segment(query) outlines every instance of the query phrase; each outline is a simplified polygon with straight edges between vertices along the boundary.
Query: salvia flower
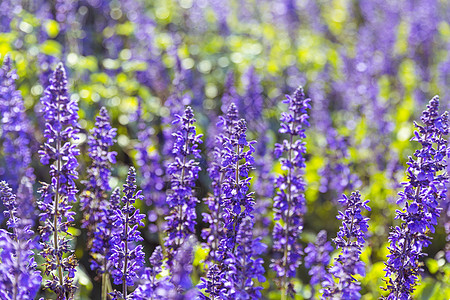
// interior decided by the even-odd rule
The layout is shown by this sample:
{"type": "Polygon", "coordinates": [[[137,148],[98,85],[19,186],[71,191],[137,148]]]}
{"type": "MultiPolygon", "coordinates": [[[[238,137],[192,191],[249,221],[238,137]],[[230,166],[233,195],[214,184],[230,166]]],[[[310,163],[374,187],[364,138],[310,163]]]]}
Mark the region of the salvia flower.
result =
{"type": "Polygon", "coordinates": [[[359,191],[352,193],[350,197],[344,195],[337,201],[346,208],[344,212],[339,211],[337,218],[343,222],[334,241],[337,247],[341,252],[335,260],[334,264],[328,271],[334,278],[329,277],[323,282],[324,290],[322,299],[345,299],[354,300],[361,298],[360,292],[360,286],[354,277],[357,274],[365,276],[365,265],[360,259],[360,255],[365,242],[366,234],[368,227],[368,219],[361,214],[363,209],[370,211],[370,207],[367,206],[368,200],[362,201],[359,191]]]}
{"type": "Polygon", "coordinates": [[[202,229],[202,238],[206,241],[205,246],[208,250],[208,257],[206,261],[207,265],[211,265],[219,259],[218,251],[219,247],[219,242],[224,236],[224,227],[222,219],[222,204],[224,195],[223,184],[227,178],[226,175],[227,169],[222,166],[222,157],[225,153],[225,144],[230,138],[234,128],[238,120],[238,114],[236,105],[231,104],[225,116],[220,116],[217,125],[220,133],[216,137],[215,146],[212,152],[210,160],[210,166],[207,170],[212,181],[213,194],[203,200],[208,206],[209,212],[203,213],[203,219],[205,223],[209,224],[209,228],[202,229]]]}
{"type": "Polygon", "coordinates": [[[122,208],[116,209],[115,213],[113,226],[118,228],[110,242],[111,248],[111,254],[109,258],[113,265],[111,274],[115,284],[122,284],[122,293],[116,293],[115,296],[119,295],[120,297],[127,298],[127,286],[133,286],[138,276],[144,265],[144,260],[145,256],[141,245],[137,244],[143,240],[138,230],[138,226],[144,226],[143,220],[146,216],[139,213],[139,210],[134,207],[135,200],[142,200],[141,190],[137,191],[136,180],[136,173],[134,167],[130,167],[128,173],[126,182],[123,187],[124,196],[121,198],[122,208]]]}
{"type": "Polygon", "coordinates": [[[306,151],[305,145],[303,141],[305,137],[305,128],[309,126],[307,110],[310,108],[310,99],[305,97],[303,90],[300,86],[295,92],[293,96],[286,95],[286,99],[282,102],[289,104],[289,112],[282,113],[280,133],[288,135],[288,139],[285,139],[282,144],[276,144],[274,152],[275,156],[280,158],[281,165],[285,173],[280,175],[275,181],[275,185],[277,189],[276,195],[274,199],[275,223],[273,234],[274,243],[273,248],[277,256],[272,262],[272,267],[277,273],[283,293],[292,295],[294,292],[293,286],[289,279],[295,277],[297,268],[301,262],[302,249],[298,240],[303,228],[303,216],[306,211],[306,206],[304,194],[305,186],[303,178],[303,170],[305,167],[305,162],[304,155],[306,151]]]}
{"type": "Polygon", "coordinates": [[[325,230],[321,230],[317,235],[315,243],[309,243],[307,247],[304,250],[305,254],[306,254],[304,259],[305,263],[305,267],[309,269],[308,273],[311,277],[310,284],[314,286],[324,281],[328,277],[327,267],[330,262],[330,252],[334,250],[331,244],[327,239],[327,233],[325,230]]]}
{"type": "Polygon", "coordinates": [[[222,204],[224,225],[226,233],[225,237],[221,243],[222,253],[234,251],[236,244],[236,238],[240,223],[247,216],[253,217],[253,208],[255,203],[252,197],[253,192],[250,192],[250,180],[249,173],[254,163],[253,154],[255,150],[253,146],[256,141],[248,141],[246,136],[247,128],[245,120],[241,119],[235,123],[229,138],[224,136],[223,143],[223,153],[221,163],[225,173],[225,179],[222,186],[223,192],[222,204]]]}
{"type": "Polygon", "coordinates": [[[427,235],[434,232],[441,210],[440,205],[445,201],[449,177],[445,171],[447,164],[447,143],[445,136],[449,133],[447,112],[439,116],[439,99],[436,95],[429,103],[421,118],[423,125],[413,123],[417,129],[412,140],[420,143],[422,147],[414,152],[414,157],[409,157],[407,172],[408,182],[404,182],[404,191],[399,193],[398,204],[405,205],[401,210],[397,210],[396,218],[402,221],[401,225],[391,228],[389,239],[390,244],[388,248],[390,253],[387,260],[385,269],[388,295],[384,299],[410,299],[421,270],[420,259],[426,255],[422,250],[431,244],[431,238],[427,235]]]}
{"type": "MultiPolygon", "coordinates": [[[[34,220],[35,212],[35,207],[33,202],[32,187],[35,180],[33,170],[30,166],[31,160],[31,127],[26,115],[23,100],[20,93],[15,86],[15,82],[18,77],[12,66],[11,58],[7,55],[4,59],[2,67],[0,69],[0,120],[1,128],[0,141],[3,147],[4,161],[1,161],[0,172],[0,176],[10,184],[12,189],[17,195],[17,199],[23,209],[23,217],[34,220]]],[[[1,221],[3,216],[0,216],[1,221]]],[[[2,204],[0,202],[0,209],[2,204]]]]}
{"type": "Polygon", "coordinates": [[[193,191],[200,169],[197,161],[200,157],[200,151],[197,146],[202,143],[201,139],[202,135],[197,135],[196,132],[194,115],[191,107],[187,107],[183,116],[178,115],[173,124],[180,124],[179,130],[174,133],[175,141],[173,145],[173,155],[175,159],[168,167],[167,172],[171,177],[171,189],[168,193],[166,200],[171,210],[170,214],[166,217],[167,223],[166,229],[167,235],[165,242],[169,267],[173,266],[173,260],[178,249],[188,237],[195,232],[196,216],[195,208],[198,201],[193,191]]]}
{"type": "Polygon", "coordinates": [[[76,201],[76,196],[77,191],[75,181],[78,177],[76,169],[78,165],[76,157],[80,152],[71,141],[77,139],[78,127],[78,106],[76,101],[71,99],[67,92],[67,84],[66,73],[61,62],[54,71],[44,95],[41,100],[44,117],[46,121],[44,135],[46,141],[39,152],[42,164],[50,166],[51,183],[42,185],[40,190],[41,199],[38,204],[41,211],[40,220],[43,224],[40,229],[42,244],[44,248],[42,254],[45,260],[44,264],[45,274],[50,277],[45,286],[57,294],[57,299],[71,298],[75,289],[73,282],[77,262],[70,246],[71,234],[67,231],[73,220],[74,212],[70,211],[71,207],[70,203],[76,201]]]}
{"type": "Polygon", "coordinates": [[[7,300],[21,300],[34,299],[40,288],[41,280],[40,272],[36,270],[36,264],[33,257],[33,251],[37,246],[33,237],[34,233],[31,229],[32,221],[26,219],[20,218],[25,207],[18,206],[16,199],[16,195],[12,193],[12,190],[5,181],[0,181],[0,199],[6,208],[4,212],[7,221],[7,225],[10,231],[0,229],[0,249],[3,249],[0,253],[0,298],[7,300]]]}
{"type": "Polygon", "coordinates": [[[89,151],[88,149],[89,157],[93,160],[87,171],[87,179],[83,182],[86,188],[80,198],[81,208],[84,215],[82,222],[82,226],[88,229],[88,237],[91,241],[99,220],[102,202],[106,201],[107,195],[111,188],[109,184],[109,180],[111,175],[111,164],[115,164],[117,153],[108,149],[114,144],[117,130],[111,126],[109,117],[106,108],[102,106],[95,122],[95,126],[90,132],[91,134],[88,139],[89,151]]]}

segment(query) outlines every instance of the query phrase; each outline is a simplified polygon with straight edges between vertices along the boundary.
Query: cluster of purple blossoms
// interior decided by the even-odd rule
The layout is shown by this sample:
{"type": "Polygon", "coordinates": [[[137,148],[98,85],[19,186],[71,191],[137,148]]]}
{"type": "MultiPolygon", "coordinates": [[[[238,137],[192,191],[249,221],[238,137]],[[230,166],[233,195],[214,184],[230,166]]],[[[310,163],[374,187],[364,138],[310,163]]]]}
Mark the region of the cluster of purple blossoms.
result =
{"type": "Polygon", "coordinates": [[[310,283],[312,287],[316,285],[325,281],[329,275],[327,271],[327,267],[330,262],[330,254],[334,249],[330,242],[327,239],[327,233],[325,230],[321,230],[317,235],[315,244],[309,243],[308,245],[304,250],[305,254],[306,254],[304,259],[305,263],[305,267],[309,269],[308,273],[311,277],[310,283]]]}
{"type": "MultiPolygon", "coordinates": [[[[23,100],[20,93],[15,86],[15,82],[18,77],[12,66],[11,58],[7,55],[4,59],[2,67],[0,69],[0,119],[1,129],[0,139],[4,154],[4,161],[0,161],[0,176],[9,183],[14,192],[17,194],[17,200],[24,209],[22,217],[32,220],[35,220],[35,207],[33,203],[33,193],[32,186],[35,180],[33,170],[30,165],[32,159],[31,149],[31,127],[26,115],[23,100]]],[[[0,216],[1,221],[4,216],[0,216]]],[[[0,209],[2,204],[0,202],[0,209]]]]}
{"type": "Polygon", "coordinates": [[[223,186],[224,182],[226,179],[226,168],[223,167],[222,160],[222,156],[226,152],[224,151],[225,139],[229,139],[238,120],[238,112],[235,104],[231,104],[225,116],[219,116],[219,122],[217,123],[220,133],[216,135],[215,147],[214,148],[210,160],[210,167],[207,169],[212,182],[211,182],[213,193],[204,200],[207,205],[210,212],[203,213],[203,221],[209,225],[209,228],[202,229],[202,237],[206,242],[205,248],[208,248],[208,257],[206,263],[210,266],[218,262],[219,257],[218,253],[220,240],[224,237],[224,226],[222,218],[223,186]]]}
{"type": "MultiPolygon", "coordinates": [[[[249,173],[254,163],[254,159],[252,155],[255,150],[253,146],[256,141],[248,141],[246,136],[247,128],[245,120],[241,119],[235,122],[229,137],[223,135],[223,152],[221,158],[221,166],[223,170],[225,179],[222,184],[222,190],[223,196],[221,204],[223,211],[223,217],[225,232],[225,236],[221,243],[221,252],[224,254],[229,251],[234,252],[236,244],[236,237],[241,222],[245,217],[250,216],[253,218],[253,211],[254,201],[252,197],[253,192],[250,192],[250,180],[249,173]]],[[[230,111],[235,110],[231,107],[230,111]]]]}
{"type": "Polygon", "coordinates": [[[117,153],[113,151],[109,152],[109,148],[114,144],[117,130],[111,126],[109,117],[106,108],[102,107],[96,119],[95,126],[90,132],[91,134],[88,139],[89,151],[89,157],[93,160],[90,166],[87,170],[87,179],[83,182],[86,188],[80,198],[81,209],[83,213],[82,227],[88,228],[88,238],[92,239],[96,227],[99,221],[102,204],[107,198],[107,194],[111,189],[109,182],[111,174],[111,164],[116,164],[116,157],[117,153]]]}
{"type": "Polygon", "coordinates": [[[7,220],[6,224],[10,231],[3,229],[0,230],[0,249],[2,249],[0,255],[0,298],[5,300],[34,299],[40,288],[42,278],[36,268],[32,250],[38,248],[37,242],[33,239],[34,233],[31,229],[32,225],[32,220],[19,217],[27,208],[19,206],[16,200],[16,195],[12,193],[12,190],[5,181],[0,181],[0,200],[6,208],[4,213],[7,220]]]}
{"type": "Polygon", "coordinates": [[[238,113],[236,105],[231,104],[225,117],[221,117],[218,126],[222,129],[222,133],[217,136],[213,157],[216,162],[208,169],[213,180],[213,195],[207,201],[210,210],[210,214],[204,214],[205,220],[210,224],[210,228],[203,232],[203,237],[208,241],[219,240],[220,244],[209,245],[210,254],[207,262],[208,268],[206,278],[202,278],[198,288],[203,291],[199,294],[200,299],[258,299],[261,295],[254,279],[261,282],[265,281],[262,260],[258,256],[265,250],[265,246],[260,242],[260,238],[253,239],[253,211],[254,201],[249,190],[250,184],[249,172],[254,161],[252,155],[254,151],[253,141],[249,142],[246,137],[246,125],[244,120],[238,120],[238,113]]]}
{"type": "Polygon", "coordinates": [[[121,198],[122,206],[115,210],[112,217],[113,221],[113,226],[118,229],[113,231],[114,233],[110,241],[111,253],[108,258],[112,264],[111,270],[111,274],[115,284],[122,284],[122,292],[116,291],[112,293],[114,299],[127,298],[127,286],[133,286],[144,265],[144,261],[145,257],[142,245],[136,244],[143,240],[137,226],[144,226],[143,220],[146,215],[138,213],[140,211],[133,206],[137,199],[142,201],[141,190],[137,191],[136,180],[136,173],[134,167],[130,167],[128,173],[126,182],[123,187],[123,197],[121,198]]]}
{"type": "Polygon", "coordinates": [[[173,145],[173,155],[176,159],[167,167],[167,172],[171,177],[171,189],[167,196],[167,202],[171,210],[170,214],[166,217],[167,223],[166,229],[167,235],[165,242],[169,267],[172,268],[173,264],[173,260],[176,255],[178,249],[187,239],[191,235],[195,232],[196,216],[195,208],[198,201],[193,192],[200,168],[196,159],[200,159],[200,151],[197,146],[202,143],[201,139],[202,135],[197,135],[194,124],[196,121],[191,107],[187,107],[183,116],[177,115],[177,119],[173,121],[173,125],[180,123],[180,127],[178,131],[174,133],[175,141],[173,145]]]}
{"type": "Polygon", "coordinates": [[[69,226],[74,220],[74,212],[70,211],[71,207],[71,202],[75,202],[77,190],[75,181],[78,177],[76,156],[79,155],[79,151],[71,141],[78,139],[77,134],[79,130],[78,119],[78,106],[76,101],[71,99],[67,92],[67,81],[64,66],[59,63],[50,79],[50,83],[41,99],[46,128],[44,134],[46,141],[39,152],[42,165],[50,165],[51,183],[43,185],[40,189],[41,199],[38,205],[41,212],[39,220],[43,223],[40,228],[41,240],[43,247],[42,254],[45,260],[44,265],[45,275],[50,277],[45,286],[57,294],[57,299],[71,298],[76,287],[73,283],[77,262],[70,246],[71,235],[68,231],[69,226]]]}
{"type": "Polygon", "coordinates": [[[368,227],[368,218],[362,216],[362,209],[369,211],[371,207],[367,206],[368,200],[362,201],[359,191],[352,193],[349,198],[345,194],[339,201],[345,208],[344,212],[339,211],[338,219],[343,221],[338,233],[334,241],[338,249],[342,249],[334,264],[328,271],[332,276],[326,276],[325,281],[321,283],[324,286],[322,299],[343,299],[356,300],[361,298],[360,291],[360,286],[354,277],[357,274],[365,276],[365,265],[360,259],[360,255],[365,242],[366,234],[368,227]]]}
{"type": "Polygon", "coordinates": [[[286,95],[287,99],[282,102],[289,104],[289,112],[282,113],[280,133],[289,135],[289,139],[285,139],[282,144],[276,144],[274,152],[276,157],[281,157],[284,153],[286,157],[279,158],[283,169],[286,173],[279,176],[275,181],[277,192],[274,199],[275,225],[273,231],[273,235],[274,243],[273,247],[274,251],[278,257],[274,258],[271,266],[277,273],[283,293],[294,295],[294,288],[289,278],[294,278],[296,275],[296,271],[301,262],[302,249],[298,240],[303,228],[303,216],[306,211],[306,206],[304,194],[305,186],[302,169],[306,166],[304,156],[306,149],[303,140],[305,137],[305,128],[309,126],[307,110],[310,108],[310,98],[306,99],[302,88],[300,86],[295,92],[293,96],[286,95]]]}
{"type": "Polygon", "coordinates": [[[431,239],[428,235],[429,231],[434,233],[441,210],[440,205],[445,202],[449,178],[445,170],[447,166],[447,142],[445,137],[449,132],[447,112],[439,116],[439,99],[436,95],[429,103],[421,118],[423,125],[415,124],[416,130],[412,140],[420,143],[422,147],[414,153],[415,158],[409,157],[407,172],[409,181],[404,183],[404,191],[399,193],[398,204],[405,205],[401,210],[397,210],[396,218],[402,221],[401,225],[392,228],[389,237],[390,244],[388,248],[390,252],[385,269],[388,295],[384,299],[410,299],[418,278],[421,268],[420,259],[426,255],[422,250],[431,244],[431,239]]]}

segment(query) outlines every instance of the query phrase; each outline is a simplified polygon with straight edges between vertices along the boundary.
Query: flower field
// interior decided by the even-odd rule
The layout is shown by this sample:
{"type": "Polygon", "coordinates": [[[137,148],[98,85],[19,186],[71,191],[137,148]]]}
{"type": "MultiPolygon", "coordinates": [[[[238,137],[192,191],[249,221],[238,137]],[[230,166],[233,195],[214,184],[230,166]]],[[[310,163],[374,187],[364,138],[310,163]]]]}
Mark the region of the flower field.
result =
{"type": "Polygon", "coordinates": [[[450,66],[450,7],[449,1],[315,0],[0,0],[0,212],[0,300],[52,299],[213,300],[287,299],[450,300],[450,231],[449,150],[450,66]]]}

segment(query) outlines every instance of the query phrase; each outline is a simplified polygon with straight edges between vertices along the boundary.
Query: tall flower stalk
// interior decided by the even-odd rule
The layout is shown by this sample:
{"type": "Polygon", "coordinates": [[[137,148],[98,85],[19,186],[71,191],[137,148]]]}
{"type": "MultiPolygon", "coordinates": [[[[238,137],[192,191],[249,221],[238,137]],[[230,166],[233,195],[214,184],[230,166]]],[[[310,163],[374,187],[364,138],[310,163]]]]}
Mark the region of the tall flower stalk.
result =
{"type": "Polygon", "coordinates": [[[277,191],[274,199],[275,223],[273,234],[274,244],[273,246],[274,252],[279,256],[272,260],[272,268],[276,271],[279,278],[279,283],[281,287],[282,299],[286,299],[287,294],[292,296],[295,292],[291,279],[296,277],[296,271],[301,262],[302,249],[298,240],[303,228],[303,216],[306,211],[306,206],[304,194],[305,186],[303,178],[303,170],[305,166],[305,162],[304,155],[306,151],[305,145],[303,141],[305,137],[305,128],[309,126],[307,110],[310,108],[310,99],[305,98],[303,90],[300,86],[295,92],[293,96],[286,95],[287,99],[282,102],[289,104],[289,112],[282,113],[280,133],[288,135],[288,139],[283,140],[283,144],[276,144],[274,152],[276,157],[280,158],[281,165],[285,173],[280,175],[275,181],[277,191]]]}
{"type": "Polygon", "coordinates": [[[363,217],[362,212],[363,208],[369,212],[371,207],[367,206],[368,200],[362,201],[359,191],[352,193],[350,197],[344,195],[338,200],[345,208],[344,212],[339,211],[337,218],[343,222],[334,241],[337,247],[341,252],[335,260],[334,265],[329,269],[329,273],[333,276],[326,276],[322,284],[324,286],[322,299],[340,299],[357,300],[361,298],[360,291],[361,287],[354,277],[357,274],[365,276],[365,265],[360,259],[361,252],[365,242],[369,218],[363,217]]]}
{"type": "Polygon", "coordinates": [[[222,160],[225,153],[225,147],[226,143],[230,138],[238,119],[238,112],[235,104],[231,104],[225,116],[220,116],[217,125],[220,133],[216,137],[215,145],[210,160],[210,166],[207,170],[212,181],[212,195],[204,199],[210,211],[203,213],[203,220],[210,226],[202,231],[202,238],[206,240],[205,246],[208,250],[208,256],[206,260],[207,265],[210,266],[218,262],[219,258],[218,252],[219,248],[219,241],[223,238],[225,231],[224,231],[222,202],[224,198],[224,183],[227,178],[226,175],[227,170],[223,165],[222,160]]]}
{"type": "Polygon", "coordinates": [[[46,141],[39,152],[42,164],[50,166],[51,183],[43,185],[40,189],[41,199],[38,205],[41,211],[40,220],[43,223],[40,228],[41,238],[43,249],[42,254],[45,260],[44,265],[45,275],[50,277],[45,286],[56,294],[58,299],[72,299],[76,288],[73,282],[77,261],[70,247],[71,235],[68,231],[75,213],[71,211],[71,202],[75,202],[77,191],[75,181],[78,177],[76,169],[78,165],[76,157],[80,153],[71,140],[76,140],[79,126],[77,113],[78,109],[77,101],[71,100],[67,92],[67,82],[66,73],[61,62],[56,68],[50,80],[50,84],[41,99],[46,127],[44,134],[46,141]]]}
{"type": "Polygon", "coordinates": [[[429,103],[421,118],[423,125],[415,124],[416,130],[412,140],[420,143],[422,147],[414,152],[414,157],[409,157],[407,172],[408,182],[404,183],[404,191],[399,193],[398,204],[404,205],[403,209],[397,210],[396,218],[402,221],[401,225],[392,228],[389,237],[390,244],[388,248],[390,253],[385,266],[387,287],[384,289],[390,293],[384,297],[389,300],[398,299],[412,299],[411,296],[421,271],[420,259],[426,255],[422,250],[431,244],[430,232],[434,233],[441,210],[440,205],[445,201],[449,179],[445,170],[447,166],[447,142],[445,138],[449,133],[447,112],[439,116],[439,99],[436,95],[429,103]]]}
{"type": "Polygon", "coordinates": [[[88,246],[91,247],[92,239],[94,235],[94,231],[98,224],[102,207],[102,202],[106,201],[108,193],[111,189],[109,182],[111,174],[111,164],[115,164],[117,153],[108,149],[114,144],[117,130],[111,126],[109,117],[106,108],[102,106],[95,122],[95,126],[90,132],[91,134],[88,139],[89,151],[89,157],[93,160],[87,171],[87,179],[83,182],[86,188],[80,198],[81,208],[84,216],[82,220],[82,227],[87,228],[88,232],[88,246]]]}
{"type": "Polygon", "coordinates": [[[36,264],[33,257],[33,251],[38,245],[33,237],[34,233],[31,229],[33,221],[20,217],[27,208],[19,206],[16,199],[16,195],[12,193],[12,190],[5,181],[0,181],[0,201],[4,204],[5,208],[4,214],[7,219],[6,224],[10,230],[0,229],[0,247],[2,250],[0,254],[0,298],[7,300],[23,300],[34,299],[40,288],[42,278],[36,268],[36,264]]]}
{"type": "Polygon", "coordinates": [[[187,107],[183,116],[177,115],[177,119],[173,121],[173,124],[180,124],[179,130],[173,134],[175,138],[172,152],[175,158],[173,162],[168,167],[167,172],[171,177],[171,189],[167,196],[167,202],[171,210],[169,216],[166,217],[167,222],[166,231],[168,235],[165,240],[166,252],[169,268],[172,269],[175,256],[179,248],[186,240],[191,235],[195,232],[196,216],[195,208],[198,201],[194,193],[194,189],[200,168],[197,161],[200,157],[200,151],[197,146],[202,143],[201,136],[196,134],[195,121],[193,111],[191,107],[187,107]]]}
{"type": "Polygon", "coordinates": [[[223,229],[224,233],[221,238],[218,251],[219,257],[218,268],[213,267],[208,275],[209,280],[204,287],[211,298],[204,297],[208,299],[257,299],[261,297],[260,291],[261,287],[256,285],[257,281],[261,282],[265,281],[262,270],[262,261],[258,256],[265,250],[265,246],[260,242],[261,238],[253,239],[254,216],[253,212],[255,203],[250,190],[250,181],[249,172],[253,167],[254,161],[253,154],[255,150],[253,146],[256,142],[247,140],[247,126],[245,120],[236,120],[237,109],[232,103],[226,118],[222,118],[225,134],[221,138],[222,146],[221,166],[224,174],[222,189],[223,194],[220,203],[222,210],[223,229]]]}
{"type": "Polygon", "coordinates": [[[128,286],[133,286],[138,276],[144,265],[144,254],[142,245],[136,244],[143,240],[138,230],[138,226],[144,226],[143,220],[145,215],[139,213],[139,210],[134,207],[135,200],[142,200],[141,190],[137,190],[136,181],[136,173],[134,167],[130,167],[128,173],[126,182],[123,187],[124,196],[121,198],[122,206],[114,211],[114,221],[113,226],[117,228],[110,242],[111,252],[109,259],[113,265],[111,274],[114,280],[114,284],[122,284],[122,292],[116,291],[112,293],[114,299],[127,298],[128,286]]]}

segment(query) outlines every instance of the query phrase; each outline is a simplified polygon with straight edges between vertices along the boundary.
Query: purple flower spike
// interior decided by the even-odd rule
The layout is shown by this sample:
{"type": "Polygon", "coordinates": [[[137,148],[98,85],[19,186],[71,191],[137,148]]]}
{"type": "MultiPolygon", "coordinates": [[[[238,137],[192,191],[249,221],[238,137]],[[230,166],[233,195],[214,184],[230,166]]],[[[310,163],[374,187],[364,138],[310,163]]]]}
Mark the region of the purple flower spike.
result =
{"type": "Polygon", "coordinates": [[[39,247],[33,238],[34,233],[31,229],[32,221],[24,218],[20,218],[26,208],[18,205],[16,198],[8,184],[4,181],[0,181],[0,200],[6,208],[4,212],[7,219],[7,225],[11,232],[0,228],[0,249],[2,249],[0,256],[0,298],[11,300],[21,299],[28,300],[34,299],[40,288],[42,278],[39,271],[36,271],[36,264],[33,257],[33,250],[39,247]]]}
{"type": "Polygon", "coordinates": [[[183,116],[178,115],[173,124],[180,124],[179,130],[174,134],[175,140],[172,153],[175,159],[168,167],[167,172],[171,177],[171,189],[167,196],[167,202],[171,210],[170,214],[166,218],[167,222],[167,226],[166,230],[168,234],[165,240],[165,244],[167,251],[169,269],[173,267],[173,262],[179,247],[195,232],[196,216],[195,208],[198,201],[194,194],[194,189],[200,168],[197,161],[200,157],[200,151],[197,146],[202,143],[201,139],[202,135],[197,135],[196,130],[194,125],[195,121],[193,112],[191,107],[187,107],[183,116]]]}
{"type": "Polygon", "coordinates": [[[271,267],[277,272],[282,290],[282,293],[293,295],[295,292],[290,279],[295,278],[297,269],[301,262],[302,249],[298,240],[303,228],[303,216],[306,211],[306,206],[304,194],[305,186],[303,178],[303,170],[305,166],[305,160],[303,156],[306,151],[305,145],[302,140],[305,138],[305,128],[309,126],[307,110],[310,108],[310,99],[305,97],[303,90],[300,86],[295,92],[293,96],[286,95],[287,99],[282,102],[289,104],[289,112],[282,113],[280,133],[288,135],[288,139],[285,139],[282,144],[276,144],[274,153],[277,158],[286,155],[280,159],[281,164],[285,174],[280,175],[275,181],[275,185],[277,192],[274,199],[275,223],[273,234],[274,243],[273,248],[277,256],[272,261],[271,267]]]}
{"type": "Polygon", "coordinates": [[[414,152],[414,157],[409,157],[407,172],[409,181],[404,183],[404,191],[400,192],[397,203],[405,205],[401,210],[397,210],[396,218],[402,221],[401,225],[391,228],[389,239],[390,243],[389,249],[390,253],[385,266],[387,287],[384,289],[390,293],[383,298],[388,300],[401,299],[410,299],[419,275],[421,271],[420,260],[425,254],[422,249],[432,244],[428,232],[434,232],[441,210],[440,205],[445,201],[449,179],[445,170],[447,166],[447,143],[445,136],[449,133],[447,112],[439,116],[439,99],[436,95],[429,103],[421,118],[423,125],[413,123],[417,129],[412,140],[420,143],[422,147],[414,152]]]}
{"type": "Polygon", "coordinates": [[[142,245],[136,244],[143,240],[138,230],[138,226],[144,226],[143,220],[145,215],[139,213],[139,210],[134,207],[135,200],[142,200],[141,190],[137,191],[136,180],[136,173],[134,167],[130,167],[128,173],[126,183],[123,187],[123,191],[124,195],[121,200],[122,204],[121,208],[115,210],[114,221],[113,225],[118,229],[114,234],[110,242],[111,248],[111,255],[109,259],[113,265],[111,274],[115,284],[122,284],[122,292],[114,292],[111,294],[115,297],[127,298],[127,286],[133,286],[138,276],[144,265],[144,254],[142,245]]]}
{"type": "Polygon", "coordinates": [[[45,260],[44,264],[45,274],[51,278],[46,282],[46,287],[56,293],[58,300],[72,297],[76,288],[73,283],[77,262],[70,247],[71,235],[68,230],[74,220],[74,212],[70,211],[71,207],[70,203],[76,201],[76,196],[77,191],[75,181],[78,177],[76,156],[79,155],[79,151],[71,141],[77,139],[78,127],[78,106],[76,101],[71,100],[67,92],[67,84],[66,73],[61,62],[54,71],[44,95],[41,100],[44,117],[46,121],[44,135],[46,141],[39,152],[42,164],[50,166],[51,183],[43,185],[40,189],[41,199],[38,204],[41,211],[40,220],[43,224],[40,228],[41,240],[44,248],[42,254],[45,260]]]}
{"type": "Polygon", "coordinates": [[[342,251],[336,259],[334,264],[328,271],[337,281],[330,276],[326,276],[325,280],[322,284],[324,288],[322,299],[341,299],[356,300],[361,298],[360,291],[361,287],[354,277],[357,274],[365,276],[365,265],[360,259],[360,255],[365,241],[369,218],[362,217],[362,208],[368,211],[372,210],[367,206],[368,200],[362,201],[359,191],[351,193],[350,199],[345,194],[339,201],[345,208],[344,212],[339,211],[337,218],[343,222],[334,241],[338,249],[342,251]]]}
{"type": "Polygon", "coordinates": [[[96,119],[95,126],[90,132],[91,134],[88,139],[89,151],[89,156],[92,160],[92,164],[87,171],[87,180],[84,181],[85,186],[85,190],[80,198],[81,208],[84,215],[81,226],[88,229],[88,244],[92,242],[94,231],[99,221],[102,204],[106,200],[107,194],[110,190],[109,181],[111,174],[111,165],[116,162],[116,152],[110,152],[109,149],[114,143],[117,130],[110,125],[110,120],[106,108],[102,107],[96,119]]]}

